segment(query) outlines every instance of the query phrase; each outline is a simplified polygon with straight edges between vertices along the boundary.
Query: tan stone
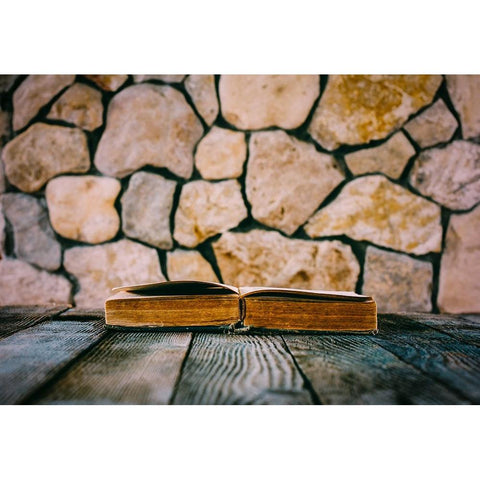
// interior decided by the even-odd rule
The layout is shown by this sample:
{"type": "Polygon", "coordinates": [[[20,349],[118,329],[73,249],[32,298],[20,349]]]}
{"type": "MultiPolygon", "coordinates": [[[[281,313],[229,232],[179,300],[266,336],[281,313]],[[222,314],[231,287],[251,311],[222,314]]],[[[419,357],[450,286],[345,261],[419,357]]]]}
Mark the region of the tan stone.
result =
{"type": "Polygon", "coordinates": [[[312,144],[300,141],[280,130],[252,134],[249,146],[250,154],[247,168],[246,183],[246,191],[247,197],[252,207],[252,214],[255,219],[267,225],[280,230],[288,234],[295,232],[310,216],[327,196],[345,178],[332,156],[317,152],[312,144]]]}
{"type": "Polygon", "coordinates": [[[58,304],[67,304],[71,303],[71,284],[65,277],[37,269],[27,263],[20,260],[8,258],[3,258],[0,262],[0,305],[38,305],[55,303],[58,304]]]}
{"type": "Polygon", "coordinates": [[[86,175],[84,176],[64,176],[53,179],[48,183],[46,190],[46,197],[52,226],[56,232],[66,238],[91,243],[99,243],[112,239],[117,233],[120,222],[118,214],[114,206],[115,199],[120,191],[120,182],[116,179],[86,175]]]}
{"type": "Polygon", "coordinates": [[[431,106],[424,111],[419,115],[408,122],[404,128],[421,148],[429,147],[439,143],[448,142],[452,137],[458,126],[457,121],[443,101],[439,99],[431,106]]]}
{"type": "Polygon", "coordinates": [[[1,196],[4,214],[12,227],[14,242],[14,251],[17,258],[24,260],[41,268],[49,270],[55,270],[59,268],[61,264],[61,248],[48,221],[48,213],[39,200],[29,195],[18,193],[8,193],[1,196]]]}
{"type": "Polygon", "coordinates": [[[480,75],[446,75],[447,87],[450,97],[455,108],[459,115],[462,126],[462,134],[465,139],[476,137],[480,135],[480,75]]]}
{"type": "Polygon", "coordinates": [[[355,175],[359,175],[371,172],[382,172],[392,178],[396,179],[400,177],[407,164],[409,159],[415,154],[415,150],[405,135],[401,132],[397,132],[385,142],[376,147],[364,149],[345,155],[345,160],[350,171],[355,175]]]}
{"type": "Polygon", "coordinates": [[[354,290],[360,269],[357,261],[350,247],[337,240],[331,241],[313,241],[290,239],[286,238],[277,232],[258,230],[253,230],[247,233],[236,233],[228,232],[222,235],[219,240],[212,244],[222,276],[224,282],[235,285],[252,286],[269,286],[314,289],[339,290],[354,290]]]}
{"type": "Polygon", "coordinates": [[[123,195],[121,200],[122,208],[122,228],[127,236],[138,239],[159,248],[168,249],[174,246],[170,230],[170,217],[176,185],[174,181],[166,179],[159,175],[145,172],[137,172],[131,177],[127,191],[123,195]]]}
{"type": "Polygon", "coordinates": [[[191,251],[180,249],[167,253],[167,270],[170,281],[179,280],[189,280],[218,282],[218,279],[214,272],[212,267],[208,261],[197,251],[191,251]]]}
{"type": "Polygon", "coordinates": [[[116,91],[121,86],[125,83],[128,78],[128,75],[85,75],[85,77],[89,79],[102,89],[108,91],[116,91]]]}
{"type": "Polygon", "coordinates": [[[468,141],[457,140],[443,148],[433,148],[422,152],[416,160],[410,174],[410,183],[421,193],[432,198],[437,202],[453,210],[461,210],[470,208],[480,201],[480,145],[468,141]]]}
{"type": "Polygon", "coordinates": [[[165,277],[161,273],[158,256],[155,250],[127,239],[102,245],[86,247],[75,247],[66,250],[64,256],[64,265],[67,271],[76,277],[80,285],[80,290],[75,296],[75,304],[80,307],[103,308],[105,299],[112,294],[111,289],[118,286],[124,285],[164,281],[165,277]]]}
{"type": "Polygon", "coordinates": [[[240,189],[240,184],[235,180],[229,180],[213,183],[200,180],[188,183],[183,187],[175,217],[175,223],[174,238],[182,245],[189,247],[194,247],[213,235],[224,232],[238,225],[247,215],[247,211],[243,201],[240,189]]]}
{"type": "Polygon", "coordinates": [[[152,80],[159,80],[168,83],[178,83],[182,82],[186,75],[133,75],[134,81],[136,83],[145,82],[143,81],[152,80]]]}
{"type": "Polygon", "coordinates": [[[193,170],[193,149],[203,132],[201,124],[182,94],[170,86],[161,86],[150,84],[142,84],[126,88],[112,99],[109,106],[106,129],[99,143],[95,157],[95,164],[102,173],[112,176],[123,177],[146,165],[168,168],[173,174],[189,179],[193,170]]]}
{"type": "Polygon", "coordinates": [[[365,143],[384,138],[404,123],[410,115],[431,102],[442,81],[442,77],[438,75],[331,75],[328,80],[327,86],[317,107],[308,130],[312,137],[322,146],[328,150],[332,150],[343,144],[353,145],[365,143]]]}
{"type": "Polygon", "coordinates": [[[8,143],[3,149],[2,156],[5,167],[5,174],[10,182],[21,190],[28,193],[39,190],[50,178],[63,173],[84,173],[90,168],[90,162],[86,136],[80,129],[36,123],[8,143]]]}
{"type": "Polygon", "coordinates": [[[478,206],[470,213],[451,215],[446,236],[445,248],[442,256],[439,281],[438,304],[440,311],[452,313],[480,313],[480,206],[478,206]]]}
{"type": "Polygon", "coordinates": [[[289,129],[297,128],[304,123],[320,91],[319,79],[318,75],[222,75],[220,79],[219,91],[222,114],[226,121],[241,129],[260,129],[273,126],[289,129]]]}
{"type": "Polygon", "coordinates": [[[44,106],[57,94],[66,87],[74,82],[75,75],[30,75],[24,80],[16,90],[13,96],[13,126],[14,130],[18,130],[24,127],[39,111],[44,106]]]}
{"type": "MultiPolygon", "coordinates": [[[[0,158],[0,194],[4,192],[5,192],[6,188],[5,181],[5,177],[4,172],[3,163],[0,158]]],[[[1,158],[1,148],[0,150],[0,156],[1,158]]]]}
{"type": "Polygon", "coordinates": [[[218,101],[216,92],[214,75],[189,75],[185,81],[185,87],[197,109],[197,110],[208,125],[212,125],[218,115],[219,109],[218,101]]]}
{"type": "Polygon", "coordinates": [[[204,179],[215,179],[234,178],[239,177],[242,173],[247,154],[247,147],[244,133],[230,130],[214,126],[200,142],[197,147],[195,155],[195,165],[204,179]]]}
{"type": "Polygon", "coordinates": [[[431,300],[433,269],[431,263],[414,259],[406,255],[386,251],[369,246],[366,251],[364,271],[364,281],[362,290],[364,294],[373,296],[377,304],[377,312],[398,312],[403,311],[430,312],[432,308],[431,300]]]}
{"type": "Polygon", "coordinates": [[[440,251],[442,234],[440,207],[431,202],[411,193],[402,187],[391,182],[381,175],[373,175],[355,179],[346,185],[335,200],[312,216],[305,228],[306,233],[312,237],[339,235],[344,234],[356,240],[365,240],[383,246],[419,255],[427,253],[440,251]]]}
{"type": "Polygon", "coordinates": [[[102,125],[103,111],[102,96],[100,92],[84,84],[75,83],[55,102],[50,111],[48,118],[66,121],[86,130],[91,131],[102,125]]]}

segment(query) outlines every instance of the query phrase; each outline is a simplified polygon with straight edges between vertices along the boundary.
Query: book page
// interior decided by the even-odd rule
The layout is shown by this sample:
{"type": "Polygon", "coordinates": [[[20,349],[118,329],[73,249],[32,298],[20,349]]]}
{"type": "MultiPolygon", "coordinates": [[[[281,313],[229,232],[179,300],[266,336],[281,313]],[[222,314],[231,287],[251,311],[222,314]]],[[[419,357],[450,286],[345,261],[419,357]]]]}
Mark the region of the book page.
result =
{"type": "Polygon", "coordinates": [[[191,295],[214,294],[230,294],[232,293],[239,294],[239,289],[233,286],[214,282],[190,281],[165,281],[167,282],[149,283],[143,284],[122,286],[113,288],[112,291],[115,293],[123,291],[145,295],[159,296],[160,295],[191,295]]]}
{"type": "Polygon", "coordinates": [[[246,286],[246,287],[239,287],[240,297],[253,296],[253,295],[258,296],[274,294],[278,294],[278,296],[306,296],[315,298],[334,299],[343,299],[353,301],[362,301],[371,300],[373,297],[358,294],[354,292],[344,291],[313,290],[273,287],[252,287],[246,286]]]}

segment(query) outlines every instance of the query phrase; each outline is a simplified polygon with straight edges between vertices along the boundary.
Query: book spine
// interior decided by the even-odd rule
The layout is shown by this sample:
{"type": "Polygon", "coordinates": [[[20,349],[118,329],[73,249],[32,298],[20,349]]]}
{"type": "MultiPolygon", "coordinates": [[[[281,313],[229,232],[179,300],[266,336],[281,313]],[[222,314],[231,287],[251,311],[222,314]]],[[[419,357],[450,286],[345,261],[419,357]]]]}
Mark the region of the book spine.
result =
{"type": "Polygon", "coordinates": [[[246,308],[245,299],[242,297],[240,297],[239,300],[239,320],[243,327],[243,323],[245,318],[246,312],[246,308]]]}

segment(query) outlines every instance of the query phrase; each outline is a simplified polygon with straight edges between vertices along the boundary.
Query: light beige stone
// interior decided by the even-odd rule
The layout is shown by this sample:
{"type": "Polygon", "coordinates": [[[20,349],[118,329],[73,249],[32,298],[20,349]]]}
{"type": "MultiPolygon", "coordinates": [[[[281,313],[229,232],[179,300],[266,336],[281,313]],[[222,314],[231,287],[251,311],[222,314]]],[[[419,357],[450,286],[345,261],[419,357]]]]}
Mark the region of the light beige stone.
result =
{"type": "Polygon", "coordinates": [[[445,249],[442,256],[439,281],[438,304],[440,311],[452,313],[480,313],[480,205],[467,214],[451,215],[446,236],[445,249]]]}
{"type": "Polygon", "coordinates": [[[161,272],[158,256],[155,250],[127,239],[119,241],[90,247],[75,247],[66,250],[64,256],[64,265],[67,271],[76,277],[80,285],[80,289],[75,296],[75,304],[80,307],[103,308],[105,299],[112,294],[111,289],[117,286],[164,281],[166,279],[161,272]]]}
{"type": "Polygon", "coordinates": [[[178,249],[167,253],[167,270],[170,281],[179,280],[191,280],[213,282],[218,282],[218,278],[215,274],[211,265],[198,251],[178,249]]]}
{"type": "Polygon", "coordinates": [[[87,175],[83,176],[62,176],[51,180],[48,184],[46,190],[46,198],[48,206],[51,224],[55,231],[66,238],[91,243],[99,243],[112,239],[116,234],[119,228],[120,220],[114,204],[121,187],[118,180],[110,178],[87,175]]]}
{"type": "Polygon", "coordinates": [[[252,207],[252,214],[254,218],[268,226],[279,229],[288,234],[294,233],[312,214],[333,189],[345,178],[339,167],[332,156],[317,152],[314,146],[308,143],[300,141],[280,130],[252,134],[249,146],[250,154],[247,168],[246,183],[246,192],[248,200],[252,207]]]}
{"type": "Polygon", "coordinates": [[[366,240],[381,246],[419,255],[427,253],[440,251],[442,234],[440,206],[411,193],[402,187],[391,182],[381,175],[373,175],[355,179],[346,185],[335,200],[312,216],[305,228],[306,233],[312,237],[339,235],[344,234],[356,240],[366,240]]]}
{"type": "Polygon", "coordinates": [[[48,220],[48,213],[39,200],[29,195],[18,193],[8,193],[1,196],[3,211],[5,215],[12,227],[14,242],[14,251],[17,258],[24,260],[41,268],[54,271],[59,268],[61,264],[61,250],[60,245],[57,241],[48,220]]]}
{"type": "Polygon", "coordinates": [[[320,91],[319,79],[318,75],[222,75],[220,79],[219,92],[222,114],[226,121],[241,129],[260,129],[273,126],[289,129],[297,128],[304,123],[320,91]]]}
{"type": "Polygon", "coordinates": [[[13,94],[13,126],[14,130],[18,130],[24,127],[39,111],[44,106],[56,95],[62,90],[74,82],[75,75],[29,75],[20,85],[13,94]]]}
{"type": "Polygon", "coordinates": [[[480,75],[447,75],[446,78],[449,95],[456,110],[460,118],[462,126],[462,134],[465,139],[477,137],[480,135],[480,75]]]}
{"type": "Polygon", "coordinates": [[[320,145],[328,150],[332,150],[343,144],[353,145],[367,143],[371,141],[384,138],[403,124],[409,116],[431,102],[442,81],[442,77],[438,75],[331,75],[328,79],[328,83],[314,114],[308,130],[311,135],[320,145]]]}
{"type": "Polygon", "coordinates": [[[371,172],[381,172],[390,177],[396,179],[400,177],[410,158],[415,154],[415,150],[405,135],[401,132],[397,132],[385,142],[376,147],[364,149],[345,155],[345,160],[350,171],[355,175],[359,175],[371,172]]]}
{"type": "Polygon", "coordinates": [[[276,232],[259,230],[253,230],[247,233],[236,233],[228,232],[222,235],[219,240],[212,244],[224,282],[235,285],[252,286],[269,286],[311,289],[342,290],[354,290],[360,269],[356,258],[349,246],[339,241],[313,241],[289,239],[276,232]]]}
{"type": "Polygon", "coordinates": [[[437,202],[453,210],[461,210],[470,208],[480,201],[480,145],[468,141],[457,140],[443,148],[433,148],[422,152],[416,160],[410,174],[410,183],[421,193],[432,198],[437,202]]]}
{"type": "Polygon", "coordinates": [[[197,110],[208,125],[212,125],[218,115],[219,109],[218,101],[216,92],[214,75],[189,75],[185,81],[185,87],[197,109],[197,110]]]}
{"type": "Polygon", "coordinates": [[[218,127],[214,126],[200,142],[197,147],[195,155],[195,165],[204,179],[217,179],[234,178],[239,177],[242,173],[247,154],[247,147],[244,133],[218,127]]]}
{"type": "Polygon", "coordinates": [[[108,91],[115,91],[119,89],[128,79],[128,75],[84,75],[102,89],[108,91]]]}
{"type": "Polygon", "coordinates": [[[71,304],[71,284],[65,277],[40,270],[20,260],[8,258],[3,258],[0,262],[0,305],[38,305],[55,303],[56,304],[71,304]]]}
{"type": "Polygon", "coordinates": [[[142,84],[126,88],[111,100],[108,110],[106,129],[99,143],[95,157],[95,164],[102,173],[110,176],[123,177],[146,165],[168,168],[174,174],[188,179],[191,175],[193,170],[193,148],[202,135],[203,129],[200,122],[180,92],[169,86],[161,86],[150,84],[142,84]]]}
{"type": "Polygon", "coordinates": [[[442,99],[439,99],[431,106],[424,111],[419,115],[408,122],[404,128],[421,148],[426,148],[440,143],[447,142],[451,139],[458,126],[457,121],[442,99]]]}
{"type": "Polygon", "coordinates": [[[63,120],[67,122],[72,123],[81,128],[90,131],[94,130],[102,125],[103,111],[102,96],[99,91],[84,84],[75,83],[54,103],[47,117],[51,119],[63,120]]]}
{"type": "Polygon", "coordinates": [[[386,251],[373,247],[367,247],[365,259],[364,274],[364,281],[362,290],[364,294],[373,296],[377,304],[377,312],[399,312],[403,311],[430,312],[432,308],[431,300],[433,271],[431,263],[414,259],[406,255],[386,251]]]}
{"type": "Polygon", "coordinates": [[[199,180],[188,183],[183,187],[175,217],[175,223],[174,238],[182,245],[189,247],[194,247],[213,235],[224,232],[238,225],[247,215],[247,211],[243,201],[240,189],[240,184],[235,180],[230,180],[214,183],[199,180]]]}
{"type": "Polygon", "coordinates": [[[50,178],[63,173],[84,173],[90,168],[90,162],[86,136],[80,129],[36,123],[8,143],[2,151],[2,157],[5,167],[5,174],[10,182],[24,192],[30,193],[39,190],[50,178]]]}
{"type": "Polygon", "coordinates": [[[130,237],[135,238],[159,248],[168,249],[174,246],[170,230],[170,217],[176,185],[174,181],[166,179],[159,175],[145,172],[137,172],[131,177],[127,191],[123,195],[121,200],[122,208],[122,227],[125,234],[130,237]]]}
{"type": "Polygon", "coordinates": [[[182,82],[186,75],[133,75],[134,79],[134,82],[137,83],[143,82],[149,80],[159,80],[168,83],[178,83],[182,82]]]}

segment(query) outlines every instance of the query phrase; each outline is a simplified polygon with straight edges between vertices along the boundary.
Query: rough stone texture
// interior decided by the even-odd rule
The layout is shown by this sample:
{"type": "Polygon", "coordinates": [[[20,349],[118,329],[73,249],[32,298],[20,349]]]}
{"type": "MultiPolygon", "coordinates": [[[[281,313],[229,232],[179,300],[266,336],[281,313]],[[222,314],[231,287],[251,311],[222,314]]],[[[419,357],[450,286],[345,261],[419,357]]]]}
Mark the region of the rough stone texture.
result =
{"type": "Polygon", "coordinates": [[[0,259],[4,257],[5,255],[5,221],[2,209],[1,202],[0,205],[0,259]]]}
{"type": "Polygon", "coordinates": [[[15,259],[5,258],[0,261],[0,305],[39,305],[52,303],[63,304],[69,304],[71,301],[71,284],[65,277],[39,270],[25,262],[15,259]]]}
{"type": "Polygon", "coordinates": [[[480,228],[480,205],[467,214],[451,215],[446,237],[446,244],[441,263],[438,298],[437,302],[440,310],[444,312],[457,313],[480,313],[480,240],[479,236],[480,228]]]}
{"type": "Polygon", "coordinates": [[[174,181],[166,179],[159,175],[143,172],[138,172],[131,177],[127,191],[123,195],[121,200],[122,206],[122,229],[127,236],[135,238],[159,248],[168,249],[174,246],[170,230],[170,217],[176,185],[174,181]]]}
{"type": "Polygon", "coordinates": [[[5,144],[5,143],[8,139],[10,136],[10,113],[2,110],[0,109],[0,147],[5,144]]]}
{"type": "Polygon", "coordinates": [[[359,175],[370,172],[382,172],[392,178],[396,179],[400,177],[410,158],[415,154],[415,150],[405,135],[401,132],[397,132],[384,143],[376,147],[364,149],[345,155],[345,160],[350,171],[355,175],[359,175]]]}
{"type": "Polygon", "coordinates": [[[451,99],[456,111],[459,114],[462,126],[462,134],[465,139],[480,136],[480,75],[447,75],[447,88],[451,99]]]}
{"type": "Polygon", "coordinates": [[[62,173],[84,173],[90,168],[90,162],[86,136],[80,129],[36,123],[8,143],[3,149],[2,156],[5,167],[5,173],[9,181],[21,190],[28,193],[39,190],[50,178],[62,173]]]}
{"type": "MultiPolygon", "coordinates": [[[[4,172],[3,163],[0,158],[0,194],[4,192],[6,189],[4,172]]],[[[1,148],[0,150],[0,156],[1,158],[1,148]]]]}
{"type": "Polygon", "coordinates": [[[252,207],[252,215],[259,221],[269,226],[279,229],[288,234],[295,232],[310,216],[328,195],[344,178],[333,157],[316,151],[313,145],[298,140],[282,131],[261,132],[252,134],[250,141],[250,153],[246,178],[246,189],[247,197],[252,207]]]}
{"type": "Polygon", "coordinates": [[[63,89],[73,83],[75,75],[30,75],[24,80],[16,90],[13,96],[13,126],[14,130],[18,130],[24,127],[39,111],[44,106],[57,94],[63,89]]]}
{"type": "Polygon", "coordinates": [[[209,262],[197,251],[191,251],[180,249],[175,250],[175,251],[167,253],[167,271],[170,280],[192,280],[218,282],[218,279],[213,270],[209,262]]]}
{"type": "Polygon", "coordinates": [[[161,273],[158,256],[155,250],[132,241],[125,239],[119,241],[91,247],[75,247],[65,251],[64,260],[64,267],[79,280],[80,290],[75,296],[75,304],[80,307],[103,308],[106,297],[112,294],[111,288],[123,285],[165,281],[165,277],[161,273]]]}
{"type": "Polygon", "coordinates": [[[461,210],[470,208],[480,201],[480,145],[458,139],[444,148],[435,148],[424,151],[417,158],[410,174],[410,183],[425,196],[429,196],[439,203],[453,210],[461,210]]]}
{"type": "Polygon", "coordinates": [[[389,252],[372,247],[368,247],[366,251],[364,273],[364,280],[362,293],[373,296],[377,304],[377,312],[392,312],[407,311],[430,312],[432,308],[431,300],[433,269],[431,263],[413,259],[406,255],[389,252]]]}
{"type": "Polygon", "coordinates": [[[0,75],[0,93],[7,92],[10,90],[15,82],[19,76],[20,75],[0,75]]]}
{"type": "Polygon", "coordinates": [[[441,242],[442,232],[440,207],[433,203],[411,193],[402,187],[391,182],[381,175],[373,175],[359,178],[348,183],[333,202],[317,212],[307,223],[305,230],[309,236],[314,237],[344,234],[356,240],[366,240],[379,245],[419,255],[431,252],[439,252],[441,248],[441,242]]]}
{"type": "Polygon", "coordinates": [[[112,239],[118,231],[120,220],[114,205],[115,200],[121,188],[120,183],[117,179],[85,175],[87,176],[64,176],[53,179],[48,183],[46,190],[46,198],[52,225],[56,232],[66,238],[91,243],[99,243],[112,239]]]}
{"type": "Polygon", "coordinates": [[[343,290],[354,290],[360,269],[357,261],[349,246],[337,241],[312,241],[287,239],[277,232],[258,230],[253,230],[247,233],[236,233],[228,232],[222,235],[219,240],[213,243],[213,247],[224,282],[236,285],[251,286],[270,286],[312,289],[343,290]]]}
{"type": "Polygon", "coordinates": [[[178,83],[182,82],[186,75],[134,75],[134,82],[137,83],[153,79],[154,80],[159,80],[168,83],[178,83]]]}
{"type": "Polygon", "coordinates": [[[320,92],[319,79],[318,75],[222,75],[220,80],[219,89],[220,100],[223,118],[240,129],[258,129],[275,126],[287,129],[293,129],[299,127],[306,119],[312,107],[320,92]]]}
{"type": "Polygon", "coordinates": [[[48,115],[48,118],[66,121],[86,130],[91,131],[102,125],[103,112],[102,97],[100,92],[84,84],[75,83],[54,103],[48,115]]]}
{"type": "Polygon", "coordinates": [[[247,147],[244,133],[230,130],[214,126],[200,142],[197,147],[195,155],[195,161],[196,167],[204,179],[215,179],[234,178],[239,177],[242,173],[247,154],[247,147]]]}
{"type": "Polygon", "coordinates": [[[238,225],[247,215],[247,211],[243,201],[240,189],[240,184],[235,180],[229,180],[213,183],[200,180],[191,182],[185,185],[182,190],[178,207],[175,216],[175,224],[174,237],[179,243],[188,247],[194,247],[213,235],[224,232],[238,225]]]}
{"type": "Polygon", "coordinates": [[[146,165],[168,168],[173,174],[189,179],[193,170],[193,149],[203,132],[201,124],[182,94],[172,87],[147,84],[143,84],[126,88],[114,97],[109,106],[106,129],[97,148],[95,163],[98,169],[104,174],[119,177],[123,177],[146,165]]]}
{"type": "Polygon", "coordinates": [[[443,100],[439,99],[431,106],[419,115],[408,122],[404,127],[410,135],[421,148],[429,147],[439,143],[448,142],[452,137],[458,126],[457,120],[445,104],[443,100]]]}
{"type": "Polygon", "coordinates": [[[308,130],[311,135],[320,145],[329,150],[335,149],[342,144],[352,145],[365,143],[385,137],[403,124],[410,115],[431,102],[442,80],[441,75],[330,75],[328,81],[327,86],[317,107],[308,130]]]}
{"type": "Polygon", "coordinates": [[[126,81],[128,79],[128,75],[85,75],[85,77],[89,79],[102,89],[106,91],[110,91],[112,92],[118,90],[126,81]]]}
{"type": "Polygon", "coordinates": [[[190,95],[198,111],[207,124],[210,125],[214,122],[219,112],[219,108],[215,86],[214,75],[189,75],[185,81],[185,88],[190,95]]]}
{"type": "Polygon", "coordinates": [[[14,239],[14,251],[17,258],[22,259],[41,268],[49,270],[55,270],[59,268],[61,264],[61,251],[60,244],[56,241],[55,236],[48,220],[48,213],[37,199],[25,194],[8,193],[3,195],[1,199],[4,214],[12,226],[14,239]]]}

